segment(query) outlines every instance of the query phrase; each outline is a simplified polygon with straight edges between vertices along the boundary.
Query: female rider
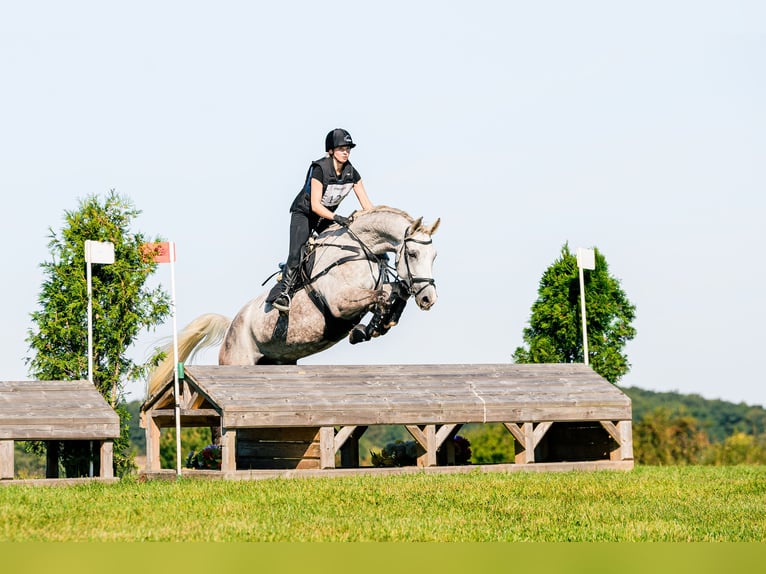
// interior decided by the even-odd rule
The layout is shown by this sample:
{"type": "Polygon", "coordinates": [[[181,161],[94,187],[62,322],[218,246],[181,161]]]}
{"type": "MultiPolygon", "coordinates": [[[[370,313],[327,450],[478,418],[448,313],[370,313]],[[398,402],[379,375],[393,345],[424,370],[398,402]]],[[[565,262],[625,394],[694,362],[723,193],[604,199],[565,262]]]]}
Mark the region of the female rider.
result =
{"type": "Polygon", "coordinates": [[[348,218],[334,213],[341,202],[352,189],[364,211],[373,207],[368,197],[359,174],[349,161],[350,151],[355,145],[348,131],[337,127],[326,135],[325,146],[327,156],[313,162],[308,171],[304,185],[291,205],[290,239],[288,257],[283,269],[281,281],[272,288],[266,300],[281,312],[288,312],[290,308],[290,292],[299,273],[302,246],[308,241],[312,231],[322,232],[332,221],[346,227],[349,223],[348,218]]]}

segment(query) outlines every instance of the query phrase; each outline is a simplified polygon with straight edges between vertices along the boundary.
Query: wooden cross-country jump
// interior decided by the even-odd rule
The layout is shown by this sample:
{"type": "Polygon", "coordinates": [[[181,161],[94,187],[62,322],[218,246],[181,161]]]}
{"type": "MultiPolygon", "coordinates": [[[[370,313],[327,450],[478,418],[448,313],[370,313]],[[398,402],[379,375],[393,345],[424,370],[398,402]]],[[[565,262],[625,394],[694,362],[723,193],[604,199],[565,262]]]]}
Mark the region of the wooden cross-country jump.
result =
{"type": "Polygon", "coordinates": [[[45,483],[73,483],[85,480],[113,481],[113,441],[120,436],[120,419],[90,381],[0,381],[0,484],[14,482],[14,453],[14,441],[45,441],[47,446],[46,477],[45,483]],[[85,441],[93,446],[96,465],[93,479],[59,478],[58,466],[59,460],[58,445],[60,441],[85,441]]]}
{"type": "MultiPolygon", "coordinates": [[[[364,472],[463,472],[471,469],[513,471],[524,470],[633,469],[631,403],[626,394],[583,364],[546,364],[524,365],[494,364],[401,365],[186,366],[180,394],[181,427],[208,426],[220,428],[223,461],[220,476],[231,480],[283,476],[325,476],[364,472]],[[451,440],[465,423],[502,423],[513,437],[515,449],[508,464],[455,466],[451,440]],[[422,448],[417,467],[391,468],[359,467],[359,437],[371,425],[403,425],[422,448]]],[[[147,464],[144,474],[151,479],[174,472],[160,469],[159,445],[160,429],[174,426],[173,380],[169,381],[142,405],[141,415],[147,436],[147,464]]],[[[208,471],[183,471],[190,474],[208,471]]]]}

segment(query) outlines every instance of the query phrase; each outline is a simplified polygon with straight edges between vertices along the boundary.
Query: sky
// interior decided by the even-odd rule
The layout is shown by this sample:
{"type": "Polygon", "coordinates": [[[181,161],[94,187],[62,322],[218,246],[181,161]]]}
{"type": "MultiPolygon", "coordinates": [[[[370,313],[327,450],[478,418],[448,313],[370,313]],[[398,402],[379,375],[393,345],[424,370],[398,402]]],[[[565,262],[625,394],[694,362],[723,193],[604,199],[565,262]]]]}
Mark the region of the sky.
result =
{"type": "MultiPolygon", "coordinates": [[[[442,224],[435,235],[438,303],[426,313],[409,304],[400,323],[384,337],[353,347],[345,340],[303,364],[505,363],[521,343],[543,271],[559,256],[562,246],[599,248],[636,311],[636,337],[624,348],[632,368],[619,385],[696,394],[709,398],[766,406],[764,308],[766,216],[766,4],[759,1],[483,1],[392,1],[381,3],[138,1],[124,3],[71,1],[5,2],[0,9],[0,188],[4,207],[0,236],[3,258],[0,336],[0,380],[28,380],[26,340],[43,280],[40,264],[50,260],[49,234],[63,229],[65,212],[77,210],[81,200],[115,190],[141,210],[132,230],[176,242],[176,315],[179,328],[208,311],[233,317],[286,257],[290,206],[311,161],[324,155],[324,134],[337,126],[349,130],[357,144],[351,155],[372,200],[442,224]]],[[[129,352],[138,361],[173,330],[170,319],[154,332],[142,334],[129,352]]],[[[128,398],[143,399],[143,382],[129,383],[128,398]]],[[[169,288],[169,267],[160,266],[155,279],[169,288]]],[[[359,206],[352,195],[339,208],[345,216],[359,206]]],[[[215,364],[216,352],[210,351],[197,362],[215,364]]]]}

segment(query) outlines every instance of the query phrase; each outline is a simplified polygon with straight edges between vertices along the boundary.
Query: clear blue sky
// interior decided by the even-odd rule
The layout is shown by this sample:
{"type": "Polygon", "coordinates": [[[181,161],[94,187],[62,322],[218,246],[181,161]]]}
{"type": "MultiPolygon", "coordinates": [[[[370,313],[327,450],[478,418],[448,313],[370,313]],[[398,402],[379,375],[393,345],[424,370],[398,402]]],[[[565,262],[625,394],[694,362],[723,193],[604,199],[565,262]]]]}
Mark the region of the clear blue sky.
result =
{"type": "MultiPolygon", "coordinates": [[[[391,205],[442,224],[436,236],[439,301],[429,313],[409,306],[400,325],[382,339],[352,347],[345,341],[305,363],[380,363],[507,362],[521,339],[542,273],[564,245],[599,248],[637,310],[637,337],[626,348],[632,368],[621,384],[766,405],[764,373],[764,228],[766,176],[766,4],[758,1],[536,2],[395,1],[383,3],[253,2],[11,2],[0,8],[0,188],[5,206],[0,235],[3,253],[0,343],[0,380],[27,379],[25,339],[42,281],[39,264],[48,258],[47,228],[61,229],[65,210],[75,210],[80,199],[115,188],[143,211],[134,230],[176,241],[179,326],[208,311],[233,316],[286,255],[289,204],[301,183],[309,161],[322,156],[324,134],[334,127],[346,127],[359,145],[351,155],[374,203],[391,205]]],[[[142,358],[156,338],[171,334],[169,324],[141,338],[133,353],[142,358]]],[[[352,196],[340,208],[346,214],[358,206],[352,196]]],[[[160,267],[158,276],[167,286],[170,272],[160,267]]],[[[143,387],[131,384],[131,393],[138,399],[143,387]]]]}

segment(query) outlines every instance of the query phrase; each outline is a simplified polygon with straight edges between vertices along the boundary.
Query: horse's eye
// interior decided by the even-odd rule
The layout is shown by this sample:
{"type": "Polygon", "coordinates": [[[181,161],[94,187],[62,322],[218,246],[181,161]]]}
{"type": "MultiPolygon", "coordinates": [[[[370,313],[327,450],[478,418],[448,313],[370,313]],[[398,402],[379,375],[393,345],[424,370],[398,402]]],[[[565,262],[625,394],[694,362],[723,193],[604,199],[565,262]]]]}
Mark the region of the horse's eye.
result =
{"type": "Polygon", "coordinates": [[[416,260],[418,257],[418,253],[416,252],[411,251],[408,253],[408,257],[413,260],[416,260]]]}

